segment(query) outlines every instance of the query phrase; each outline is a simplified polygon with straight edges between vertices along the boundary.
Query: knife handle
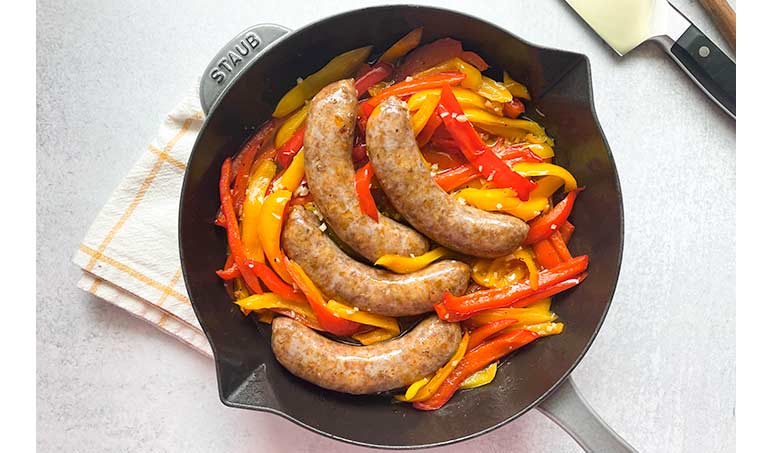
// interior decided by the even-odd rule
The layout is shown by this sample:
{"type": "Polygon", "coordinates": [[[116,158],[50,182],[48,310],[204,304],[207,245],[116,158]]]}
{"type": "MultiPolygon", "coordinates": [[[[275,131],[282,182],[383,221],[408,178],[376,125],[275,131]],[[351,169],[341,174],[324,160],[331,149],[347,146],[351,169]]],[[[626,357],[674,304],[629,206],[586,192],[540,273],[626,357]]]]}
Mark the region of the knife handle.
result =
{"type": "Polygon", "coordinates": [[[714,43],[708,38],[695,26],[691,24],[669,49],[669,53],[676,61],[705,92],[729,114],[734,118],[736,117],[736,63],[729,57],[714,43]]]}

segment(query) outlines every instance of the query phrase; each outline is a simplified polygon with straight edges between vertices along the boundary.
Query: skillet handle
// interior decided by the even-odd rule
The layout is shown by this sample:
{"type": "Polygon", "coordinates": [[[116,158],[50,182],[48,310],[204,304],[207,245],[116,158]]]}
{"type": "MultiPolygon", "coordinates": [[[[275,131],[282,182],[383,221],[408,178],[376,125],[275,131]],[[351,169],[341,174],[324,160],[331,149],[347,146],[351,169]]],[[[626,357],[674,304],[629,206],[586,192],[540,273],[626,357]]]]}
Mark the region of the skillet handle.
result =
{"type": "Polygon", "coordinates": [[[218,52],[209,64],[202,77],[199,88],[199,95],[202,108],[205,114],[207,114],[223,92],[229,87],[239,73],[247,67],[269,45],[291,31],[283,26],[272,24],[260,24],[251,27],[238,34],[218,52]]]}
{"type": "Polygon", "coordinates": [[[564,430],[587,452],[614,453],[621,453],[636,452],[636,450],[608,426],[589,405],[579,392],[570,376],[554,392],[539,405],[538,409],[564,430]]]}

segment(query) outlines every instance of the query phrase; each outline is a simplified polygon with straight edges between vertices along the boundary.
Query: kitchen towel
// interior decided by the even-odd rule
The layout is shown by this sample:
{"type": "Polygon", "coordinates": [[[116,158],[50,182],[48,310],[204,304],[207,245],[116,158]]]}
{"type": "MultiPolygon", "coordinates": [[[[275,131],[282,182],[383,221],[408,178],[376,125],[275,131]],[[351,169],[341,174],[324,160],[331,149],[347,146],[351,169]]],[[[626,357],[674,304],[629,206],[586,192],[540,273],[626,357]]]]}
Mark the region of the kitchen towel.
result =
{"type": "Polygon", "coordinates": [[[84,272],[77,286],[147,321],[211,358],[212,352],[194,313],[183,282],[177,240],[178,208],[182,183],[187,161],[204,118],[198,95],[198,84],[195,84],[180,103],[165,117],[156,136],[101,210],[75,254],[74,261],[84,272]]]}

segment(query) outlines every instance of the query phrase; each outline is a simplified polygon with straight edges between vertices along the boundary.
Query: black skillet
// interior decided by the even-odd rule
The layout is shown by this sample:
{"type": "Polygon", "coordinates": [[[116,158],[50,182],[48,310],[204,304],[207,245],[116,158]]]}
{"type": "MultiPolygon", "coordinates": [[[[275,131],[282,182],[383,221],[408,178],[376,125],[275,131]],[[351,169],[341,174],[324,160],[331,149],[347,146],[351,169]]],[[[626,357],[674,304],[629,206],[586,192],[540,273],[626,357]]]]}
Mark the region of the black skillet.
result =
{"type": "Polygon", "coordinates": [[[413,448],[443,445],[477,436],[503,425],[536,406],[566,430],[585,449],[595,451],[629,451],[633,449],[603,423],[580,396],[569,376],[595,339],[611,302],[621,266],[623,222],[621,191],[612,155],[594,112],[589,62],[585,55],[535,46],[488,22],[456,12],[429,7],[400,5],[360,9],[328,18],[292,32],[281,26],[265,24],[245,30],[223,49],[206,70],[200,88],[202,106],[207,116],[189,160],[182,191],[179,222],[179,242],[183,273],[193,307],[214,352],[220,398],[228,406],[272,412],[323,435],[364,446],[392,448],[413,448]],[[590,254],[589,276],[580,286],[556,298],[553,307],[566,327],[564,333],[535,342],[505,360],[492,384],[456,394],[440,411],[422,412],[383,396],[354,396],[328,391],[294,377],[275,360],[270,348],[270,327],[245,316],[231,303],[214,271],[224,262],[225,234],[211,223],[218,209],[218,180],[220,165],[269,116],[280,97],[295,84],[297,78],[315,72],[334,56],[351,49],[371,44],[380,52],[415,27],[424,26],[424,43],[447,36],[463,41],[464,48],[479,53],[492,67],[491,74],[500,81],[502,68],[528,86],[533,98],[527,113],[538,120],[555,140],[558,163],[568,168],[586,188],[578,198],[572,219],[577,229],[570,245],[575,254],[590,254]]]}

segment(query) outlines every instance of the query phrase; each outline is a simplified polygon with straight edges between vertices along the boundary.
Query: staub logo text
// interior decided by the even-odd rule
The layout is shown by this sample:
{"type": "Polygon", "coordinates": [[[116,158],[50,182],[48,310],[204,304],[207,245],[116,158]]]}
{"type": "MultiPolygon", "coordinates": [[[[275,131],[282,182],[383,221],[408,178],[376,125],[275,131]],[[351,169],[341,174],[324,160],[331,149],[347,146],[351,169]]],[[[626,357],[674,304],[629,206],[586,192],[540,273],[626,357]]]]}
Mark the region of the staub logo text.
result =
{"type": "Polygon", "coordinates": [[[259,39],[254,32],[248,33],[238,42],[218,61],[216,66],[212,68],[209,73],[211,78],[219,84],[223,83],[229,74],[233,72],[239,65],[243,63],[245,58],[252,52],[256,50],[260,43],[259,39]]]}

